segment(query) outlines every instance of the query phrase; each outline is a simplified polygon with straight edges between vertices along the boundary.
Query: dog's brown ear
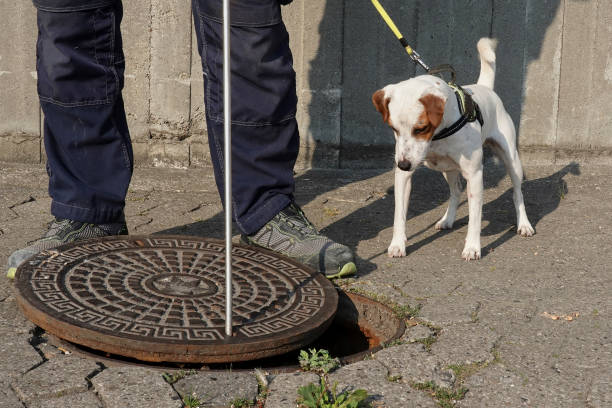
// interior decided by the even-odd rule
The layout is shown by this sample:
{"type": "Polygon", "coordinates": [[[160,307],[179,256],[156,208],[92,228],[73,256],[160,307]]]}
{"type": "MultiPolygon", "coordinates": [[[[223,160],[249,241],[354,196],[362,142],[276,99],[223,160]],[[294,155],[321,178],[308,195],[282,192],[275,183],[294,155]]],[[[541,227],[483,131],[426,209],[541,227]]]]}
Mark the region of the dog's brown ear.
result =
{"type": "Polygon", "coordinates": [[[390,101],[390,97],[386,97],[386,93],[382,88],[374,93],[372,97],[372,101],[378,112],[380,112],[385,123],[389,123],[389,115],[390,117],[388,106],[390,101]]]}
{"type": "Polygon", "coordinates": [[[445,108],[446,100],[439,96],[432,94],[426,94],[418,100],[424,105],[427,116],[430,123],[434,129],[438,127],[441,123],[445,108]]]}

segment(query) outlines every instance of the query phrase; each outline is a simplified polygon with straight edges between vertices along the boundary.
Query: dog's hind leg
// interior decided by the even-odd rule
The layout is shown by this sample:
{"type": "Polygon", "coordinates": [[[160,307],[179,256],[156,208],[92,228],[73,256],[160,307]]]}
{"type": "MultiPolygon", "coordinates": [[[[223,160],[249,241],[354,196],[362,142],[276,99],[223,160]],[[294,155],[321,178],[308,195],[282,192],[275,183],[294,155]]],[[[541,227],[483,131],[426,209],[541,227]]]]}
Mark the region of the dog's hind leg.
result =
{"type": "Polygon", "coordinates": [[[452,171],[442,172],[449,186],[450,192],[449,205],[443,217],[436,223],[435,228],[439,230],[451,229],[454,223],[456,217],[456,213],[462,191],[462,185],[459,171],[453,170],[452,171]]]}
{"type": "Polygon", "coordinates": [[[522,236],[532,236],[535,232],[527,216],[521,186],[523,178],[523,170],[515,142],[513,126],[510,140],[502,134],[494,135],[492,139],[487,139],[486,143],[497,156],[501,158],[510,177],[513,185],[513,197],[517,220],[517,233],[522,236]]]}
{"type": "Polygon", "coordinates": [[[475,260],[481,258],[481,251],[480,240],[483,198],[483,183],[482,150],[479,154],[480,161],[477,166],[472,166],[468,168],[462,167],[463,174],[467,181],[467,188],[469,212],[468,227],[465,244],[462,255],[465,260],[475,260]]]}

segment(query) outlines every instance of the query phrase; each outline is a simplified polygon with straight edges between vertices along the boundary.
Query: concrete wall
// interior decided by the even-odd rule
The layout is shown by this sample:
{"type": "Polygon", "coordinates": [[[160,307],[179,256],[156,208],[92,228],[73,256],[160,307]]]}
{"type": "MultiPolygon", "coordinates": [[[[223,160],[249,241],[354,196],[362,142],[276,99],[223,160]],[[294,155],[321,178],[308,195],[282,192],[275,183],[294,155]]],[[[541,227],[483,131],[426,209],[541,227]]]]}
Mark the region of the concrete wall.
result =
{"type": "MultiPolygon", "coordinates": [[[[612,154],[612,13],[612,2],[601,0],[383,0],[384,4],[406,37],[430,65],[450,63],[456,67],[461,83],[475,82],[479,67],[475,45],[480,36],[499,37],[497,89],[519,128],[520,148],[525,161],[551,161],[577,157],[608,160],[612,154]]],[[[283,10],[289,28],[298,78],[299,120],[302,139],[300,167],[390,167],[393,138],[371,105],[370,96],[379,87],[414,76],[415,68],[367,0],[296,0],[283,10]]],[[[189,0],[143,0],[125,3],[123,30],[127,62],[125,96],[128,117],[138,164],[183,167],[209,165],[204,117],[202,73],[190,13],[189,0]]],[[[0,8],[5,20],[0,48],[0,160],[37,163],[45,160],[41,146],[41,114],[37,104],[35,63],[36,11],[30,3],[0,0],[0,8]]]]}

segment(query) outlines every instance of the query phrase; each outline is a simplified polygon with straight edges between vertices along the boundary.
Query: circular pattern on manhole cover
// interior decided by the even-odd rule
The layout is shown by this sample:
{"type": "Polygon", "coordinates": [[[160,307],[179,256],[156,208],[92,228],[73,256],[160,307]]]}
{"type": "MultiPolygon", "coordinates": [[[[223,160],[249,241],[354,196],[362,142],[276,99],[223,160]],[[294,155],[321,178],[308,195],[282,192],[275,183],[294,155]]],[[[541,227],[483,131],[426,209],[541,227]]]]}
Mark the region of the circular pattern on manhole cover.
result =
{"type": "Polygon", "coordinates": [[[20,266],[16,276],[17,299],[25,315],[42,328],[59,337],[94,349],[147,361],[197,362],[204,363],[242,361],[280,354],[302,347],[318,337],[330,324],[337,308],[338,296],[334,287],[324,276],[286,257],[253,247],[234,245],[232,255],[233,277],[233,336],[228,338],[225,333],[225,245],[222,241],[195,237],[152,236],[108,237],[93,241],[81,241],[42,252],[20,266]]]}

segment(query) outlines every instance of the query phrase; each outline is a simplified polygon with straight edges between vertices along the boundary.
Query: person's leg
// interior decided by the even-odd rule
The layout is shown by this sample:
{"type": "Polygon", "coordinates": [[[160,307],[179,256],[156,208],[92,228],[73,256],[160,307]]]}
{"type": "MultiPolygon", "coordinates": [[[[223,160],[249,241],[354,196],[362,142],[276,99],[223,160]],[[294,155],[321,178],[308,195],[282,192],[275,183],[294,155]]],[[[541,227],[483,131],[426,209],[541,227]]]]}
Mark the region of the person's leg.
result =
{"type": "Polygon", "coordinates": [[[52,201],[51,212],[55,217],[96,224],[112,222],[122,217],[127,189],[131,178],[133,157],[121,94],[123,84],[124,62],[120,30],[122,7],[121,0],[33,0],[38,9],[37,67],[39,96],[44,116],[44,137],[49,173],[49,191],[52,201]]]}
{"type": "MultiPolygon", "coordinates": [[[[348,248],[320,235],[293,202],[294,180],[293,171],[299,148],[299,137],[296,119],[297,101],[295,75],[287,30],[282,22],[279,0],[235,0],[231,2],[232,26],[231,32],[232,96],[232,206],[234,218],[246,241],[292,256],[329,275],[337,274],[349,262],[354,270],[352,253],[348,248]]],[[[194,18],[204,73],[206,112],[210,148],[217,185],[223,200],[224,192],[223,104],[222,0],[193,0],[194,18]]]]}
{"type": "MultiPolygon", "coordinates": [[[[292,56],[288,46],[288,35],[280,18],[280,6],[278,0],[265,0],[256,2],[240,0],[232,2],[232,19],[235,23],[232,28],[232,156],[233,212],[238,227],[243,233],[250,234],[254,233],[292,201],[294,188],[293,169],[299,146],[299,137],[295,117],[297,102],[292,56]]],[[[223,65],[221,0],[193,0],[194,15],[204,72],[206,114],[210,149],[217,184],[223,200],[224,195],[223,108],[223,65]]]]}
{"type": "Polygon", "coordinates": [[[125,197],[132,173],[133,155],[121,95],[124,67],[120,29],[122,5],[120,0],[33,0],[37,10],[38,31],[37,54],[38,92],[44,116],[44,140],[49,178],[49,193],[52,199],[51,212],[56,218],[43,238],[12,254],[8,261],[9,274],[26,259],[37,252],[74,240],[127,233],[123,212],[125,197]]]}

